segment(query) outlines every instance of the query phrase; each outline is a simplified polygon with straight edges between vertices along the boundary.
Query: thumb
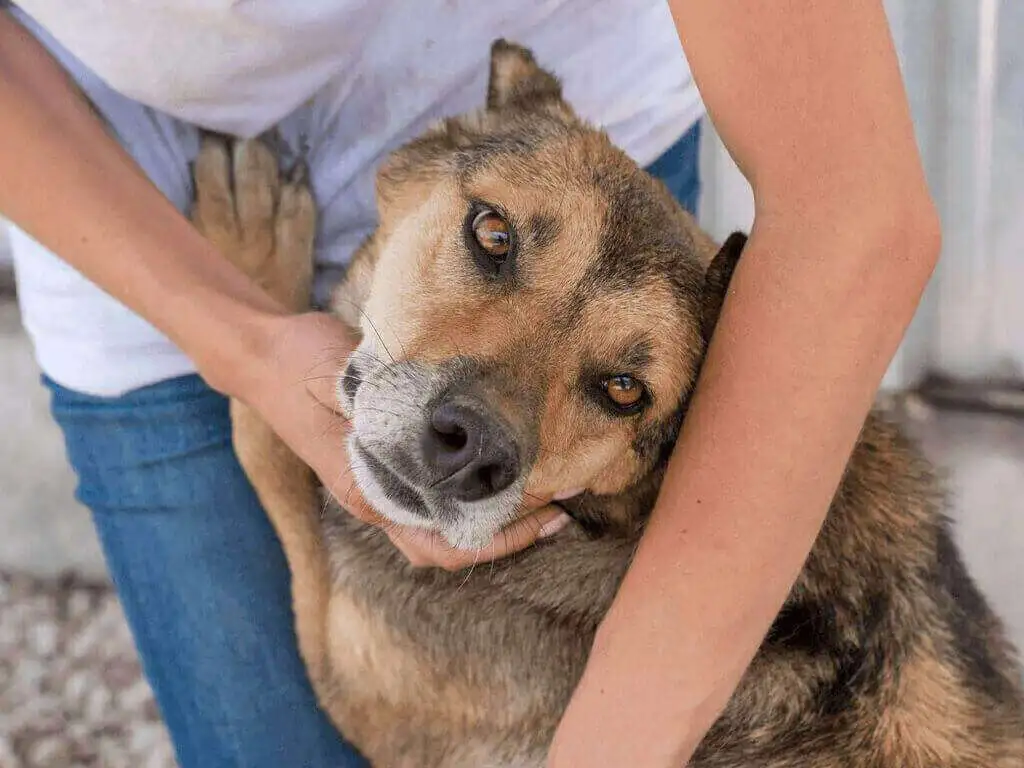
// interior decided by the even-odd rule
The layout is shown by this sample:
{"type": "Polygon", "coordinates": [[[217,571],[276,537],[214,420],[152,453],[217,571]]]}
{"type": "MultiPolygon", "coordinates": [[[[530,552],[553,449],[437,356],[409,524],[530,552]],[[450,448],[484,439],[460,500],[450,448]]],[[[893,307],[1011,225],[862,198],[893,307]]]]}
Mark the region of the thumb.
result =
{"type": "Polygon", "coordinates": [[[310,404],[313,411],[313,428],[318,435],[330,435],[331,439],[314,441],[307,462],[319,478],[324,487],[347,512],[367,523],[379,525],[384,522],[362,495],[356,483],[347,449],[348,420],[330,406],[319,402],[310,404]]]}

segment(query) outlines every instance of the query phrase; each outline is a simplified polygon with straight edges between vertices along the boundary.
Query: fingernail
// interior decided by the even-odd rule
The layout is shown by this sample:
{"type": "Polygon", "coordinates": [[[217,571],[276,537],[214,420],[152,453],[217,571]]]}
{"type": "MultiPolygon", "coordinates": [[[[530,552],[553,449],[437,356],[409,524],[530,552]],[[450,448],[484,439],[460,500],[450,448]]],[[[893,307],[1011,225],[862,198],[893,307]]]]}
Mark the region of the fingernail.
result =
{"type": "Polygon", "coordinates": [[[562,530],[570,523],[571,519],[569,515],[565,513],[560,514],[542,526],[538,534],[538,538],[544,538],[549,537],[562,530]]]}

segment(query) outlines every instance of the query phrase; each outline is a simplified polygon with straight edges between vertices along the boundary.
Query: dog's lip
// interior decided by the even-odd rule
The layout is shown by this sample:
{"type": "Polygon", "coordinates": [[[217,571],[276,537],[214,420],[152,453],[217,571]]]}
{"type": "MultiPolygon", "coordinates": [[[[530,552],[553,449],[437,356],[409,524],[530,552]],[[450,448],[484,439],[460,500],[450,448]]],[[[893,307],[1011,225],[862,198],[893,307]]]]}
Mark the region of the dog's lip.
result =
{"type": "Polygon", "coordinates": [[[422,516],[426,516],[424,500],[417,490],[410,485],[395,472],[363,446],[356,440],[354,444],[355,452],[364,463],[377,482],[393,500],[401,505],[407,511],[422,516]]]}

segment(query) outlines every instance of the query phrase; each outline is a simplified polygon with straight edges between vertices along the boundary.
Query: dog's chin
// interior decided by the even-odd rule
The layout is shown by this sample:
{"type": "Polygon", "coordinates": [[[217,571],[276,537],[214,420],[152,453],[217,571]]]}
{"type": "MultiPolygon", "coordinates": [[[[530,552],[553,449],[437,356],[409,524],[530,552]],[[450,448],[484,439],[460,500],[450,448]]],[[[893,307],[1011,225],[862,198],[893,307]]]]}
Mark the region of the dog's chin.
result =
{"type": "Polygon", "coordinates": [[[495,536],[500,530],[500,526],[482,528],[478,525],[471,525],[462,520],[457,520],[453,525],[440,525],[437,529],[439,533],[451,547],[465,551],[473,551],[484,550],[492,545],[495,536]]]}
{"type": "Polygon", "coordinates": [[[371,507],[381,516],[398,525],[436,532],[453,548],[470,551],[480,550],[491,544],[495,536],[510,518],[499,509],[506,505],[492,500],[459,505],[460,509],[453,504],[448,509],[434,509],[419,491],[407,483],[359,443],[354,433],[349,439],[349,454],[352,459],[352,471],[357,487],[371,507]]]}

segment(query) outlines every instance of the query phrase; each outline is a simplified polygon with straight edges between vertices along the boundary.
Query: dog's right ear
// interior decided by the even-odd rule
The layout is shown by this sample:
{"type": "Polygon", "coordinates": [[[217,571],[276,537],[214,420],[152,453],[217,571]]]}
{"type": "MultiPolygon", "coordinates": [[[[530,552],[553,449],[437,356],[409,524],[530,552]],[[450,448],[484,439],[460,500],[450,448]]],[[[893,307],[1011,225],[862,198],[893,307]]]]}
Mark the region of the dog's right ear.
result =
{"type": "Polygon", "coordinates": [[[529,108],[552,103],[565,106],[562,96],[561,84],[555,76],[540,67],[528,49],[500,38],[491,45],[490,75],[487,98],[487,109],[498,110],[511,106],[529,108]]]}
{"type": "Polygon", "coordinates": [[[727,238],[706,270],[702,312],[702,331],[706,342],[710,342],[724,302],[733,273],[747,241],[747,236],[741,232],[734,232],[727,238]]]}

